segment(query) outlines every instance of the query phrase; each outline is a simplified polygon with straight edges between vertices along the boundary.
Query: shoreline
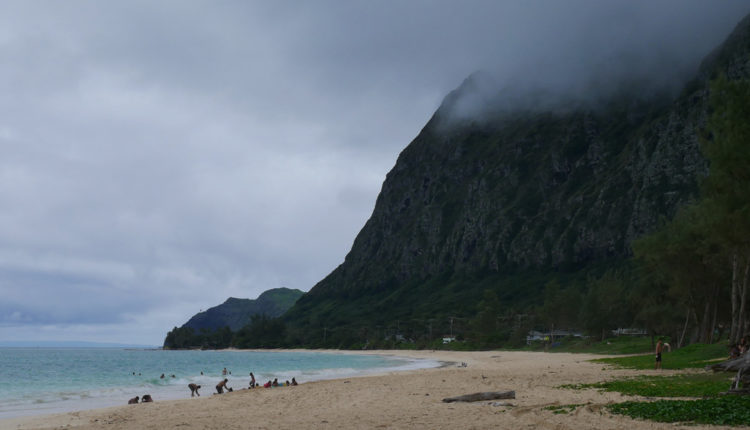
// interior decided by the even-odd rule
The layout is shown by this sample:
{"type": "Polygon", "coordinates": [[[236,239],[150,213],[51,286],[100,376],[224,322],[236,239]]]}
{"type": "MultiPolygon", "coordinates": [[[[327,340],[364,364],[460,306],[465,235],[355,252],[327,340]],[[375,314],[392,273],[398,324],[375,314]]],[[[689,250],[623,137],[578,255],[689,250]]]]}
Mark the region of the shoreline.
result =
{"type": "Polygon", "coordinates": [[[589,361],[602,355],[508,351],[483,351],[479,352],[378,350],[358,351],[321,351],[326,352],[391,356],[415,359],[430,359],[441,363],[440,367],[426,368],[306,382],[298,386],[273,389],[238,390],[231,393],[134,405],[127,405],[61,414],[14,418],[0,420],[0,429],[48,429],[55,428],[90,429],[128,429],[185,427],[217,429],[222,428],[280,429],[317,428],[422,428],[426,429],[543,427],[566,429],[643,429],[708,428],[633,420],[627,417],[610,415],[604,408],[607,404],[637,398],[617,393],[556,388],[564,384],[589,383],[655,372],[613,369],[589,361]],[[516,391],[516,398],[493,406],[492,402],[444,403],[442,399],[476,392],[509,390],[516,391]],[[582,405],[569,414],[555,414],[545,406],[582,405]],[[467,367],[458,367],[457,363],[465,363],[467,367]]]}
{"type": "MultiPolygon", "coordinates": [[[[177,378],[178,384],[156,385],[150,387],[130,385],[121,386],[105,385],[90,389],[84,387],[82,392],[78,388],[65,390],[62,399],[49,401],[45,399],[27,403],[10,401],[13,406],[0,408],[0,423],[9,420],[21,419],[82,412],[121,406],[130,398],[143,392],[150,393],[156,401],[181,400],[190,397],[185,394],[187,382],[193,382],[204,385],[204,394],[213,395],[213,387],[220,379],[207,382],[201,370],[201,381],[185,374],[177,378]],[[184,384],[178,383],[184,380],[184,384]]],[[[337,367],[314,369],[304,368],[291,370],[292,374],[303,383],[316,381],[385,374],[392,372],[400,372],[417,369],[442,366],[446,364],[427,359],[416,359],[390,354],[362,353],[328,349],[311,350],[305,349],[247,349],[227,348],[218,350],[209,350],[213,353],[233,354],[237,353],[282,354],[319,354],[329,356],[376,356],[386,360],[396,359],[392,363],[369,368],[351,367],[342,363],[342,367],[337,367]]],[[[249,376],[233,375],[229,372],[230,384],[237,391],[248,388],[249,376]]],[[[273,379],[274,375],[282,375],[290,380],[292,376],[276,373],[263,375],[263,370],[253,369],[261,385],[268,378],[273,379]]],[[[140,379],[136,384],[144,384],[140,379]]],[[[313,356],[312,361],[318,361],[313,356]]],[[[305,361],[312,359],[308,357],[305,361]]]]}

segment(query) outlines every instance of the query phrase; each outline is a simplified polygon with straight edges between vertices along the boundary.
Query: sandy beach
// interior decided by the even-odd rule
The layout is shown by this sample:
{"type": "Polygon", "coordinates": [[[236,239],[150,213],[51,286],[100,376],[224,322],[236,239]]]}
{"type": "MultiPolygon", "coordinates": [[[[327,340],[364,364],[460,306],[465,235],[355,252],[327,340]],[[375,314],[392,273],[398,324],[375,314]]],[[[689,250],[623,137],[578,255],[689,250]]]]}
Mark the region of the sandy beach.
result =
{"type": "Polygon", "coordinates": [[[606,404],[636,398],[592,390],[575,390],[555,388],[562,384],[597,382],[630,375],[652,374],[656,371],[614,370],[587,360],[602,356],[556,353],[492,351],[478,352],[415,351],[367,351],[371,353],[438,360],[450,363],[443,367],[352,378],[303,383],[299,386],[269,389],[240,390],[222,395],[212,395],[209,387],[204,387],[202,397],[190,398],[186,387],[186,399],[150,403],[52,415],[0,420],[0,429],[154,429],[177,428],[212,429],[487,429],[493,428],[600,429],[693,429],[702,427],[655,423],[611,415],[602,407],[606,404]],[[507,405],[494,405],[487,401],[468,403],[443,403],[443,398],[479,392],[509,390],[516,391],[516,399],[496,401],[507,405]],[[585,404],[569,414],[557,414],[543,408],[549,405],[585,404]],[[466,367],[457,366],[464,361],[466,367]]]}

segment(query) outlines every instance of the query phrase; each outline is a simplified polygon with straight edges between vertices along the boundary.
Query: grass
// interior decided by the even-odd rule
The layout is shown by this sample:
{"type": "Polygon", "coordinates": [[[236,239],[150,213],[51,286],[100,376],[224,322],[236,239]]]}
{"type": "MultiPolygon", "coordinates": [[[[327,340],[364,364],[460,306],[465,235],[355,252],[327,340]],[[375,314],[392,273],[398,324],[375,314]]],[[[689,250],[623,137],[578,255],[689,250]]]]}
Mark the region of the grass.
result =
{"type": "Polygon", "coordinates": [[[572,352],[582,352],[598,354],[634,354],[650,352],[653,348],[650,337],[637,337],[621,336],[619,337],[611,338],[604,341],[596,342],[586,339],[580,339],[576,342],[571,342],[567,345],[563,344],[556,348],[553,348],[549,351],[572,352]]]}
{"type": "Polygon", "coordinates": [[[628,395],[637,395],[649,397],[710,397],[717,396],[720,392],[728,390],[731,382],[730,374],[720,373],[708,373],[703,374],[665,376],[644,376],[591,384],[578,384],[561,386],[561,388],[581,389],[592,388],[612,392],[618,392],[628,395]]]}
{"type": "Polygon", "coordinates": [[[568,405],[556,405],[544,407],[543,409],[551,411],[555,414],[566,414],[571,413],[579,407],[584,406],[584,404],[570,404],[568,405]]]}
{"type": "MultiPolygon", "coordinates": [[[[739,426],[750,424],[750,397],[744,396],[718,395],[729,388],[732,375],[727,373],[707,373],[701,374],[662,376],[651,375],[593,384],[583,384],[569,385],[561,387],[575,389],[592,388],[648,397],[703,397],[702,399],[692,400],[631,401],[610,405],[606,407],[613,414],[625,415],[634,418],[669,423],[684,423],[739,426]]],[[[663,369],[675,369],[700,368],[710,363],[726,358],[726,348],[723,343],[709,345],[695,344],[663,355],[663,369]]],[[[654,354],[634,356],[598,359],[592,361],[623,367],[638,369],[654,369],[654,354]]],[[[555,413],[566,413],[575,409],[567,409],[558,406],[555,413]]]]}
{"type": "MultiPolygon", "coordinates": [[[[694,344],[672,352],[666,352],[662,354],[662,369],[675,369],[702,368],[718,359],[727,358],[727,350],[725,345],[721,343],[715,344],[694,344]]],[[[655,359],[653,354],[635,356],[595,359],[594,362],[608,364],[624,368],[639,369],[654,369],[655,359]]]]}
{"type": "Polygon", "coordinates": [[[726,396],[714,398],[697,400],[661,400],[653,402],[627,402],[606,406],[611,413],[624,415],[636,418],[668,423],[685,422],[700,424],[723,425],[747,425],[750,421],[750,398],[745,396],[726,396]]]}
{"type": "MultiPolygon", "coordinates": [[[[621,336],[619,337],[610,338],[603,341],[596,341],[589,338],[580,338],[568,337],[556,340],[546,351],[551,352],[581,353],[604,354],[632,354],[647,353],[654,349],[650,337],[639,337],[621,336]]],[[[540,341],[522,349],[533,351],[541,351],[545,350],[544,344],[540,341]]]]}

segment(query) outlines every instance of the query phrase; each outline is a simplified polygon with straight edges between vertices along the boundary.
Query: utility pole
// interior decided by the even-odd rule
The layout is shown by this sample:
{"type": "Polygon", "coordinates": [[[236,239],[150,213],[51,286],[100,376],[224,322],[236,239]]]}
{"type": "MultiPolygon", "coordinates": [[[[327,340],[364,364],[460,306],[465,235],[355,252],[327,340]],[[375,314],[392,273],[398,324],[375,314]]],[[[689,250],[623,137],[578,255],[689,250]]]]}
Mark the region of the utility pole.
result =
{"type": "Polygon", "coordinates": [[[455,317],[449,317],[450,321],[450,337],[453,338],[453,321],[455,317]]]}
{"type": "Polygon", "coordinates": [[[324,344],[326,343],[327,333],[327,327],[324,327],[324,344]]]}

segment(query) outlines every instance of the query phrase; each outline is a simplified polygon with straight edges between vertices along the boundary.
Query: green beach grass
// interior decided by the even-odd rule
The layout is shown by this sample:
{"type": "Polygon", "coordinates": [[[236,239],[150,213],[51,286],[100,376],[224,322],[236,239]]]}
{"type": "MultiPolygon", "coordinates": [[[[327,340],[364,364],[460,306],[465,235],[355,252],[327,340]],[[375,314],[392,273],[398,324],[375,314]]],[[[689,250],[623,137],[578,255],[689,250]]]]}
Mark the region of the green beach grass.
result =
{"type": "Polygon", "coordinates": [[[744,396],[723,396],[714,398],[695,400],[660,400],[652,402],[640,402],[632,401],[606,406],[611,413],[624,415],[636,418],[669,423],[686,423],[741,426],[746,426],[750,421],[750,397],[744,396]]]}
{"type": "Polygon", "coordinates": [[[648,397],[713,397],[729,388],[731,381],[731,375],[722,373],[706,373],[700,374],[661,376],[643,376],[590,384],[582,384],[564,385],[559,388],[580,389],[597,389],[612,392],[617,392],[628,395],[636,395],[648,397]]]}
{"type": "Polygon", "coordinates": [[[590,338],[580,338],[568,337],[556,339],[552,345],[545,348],[544,342],[535,342],[521,349],[522,350],[572,353],[611,354],[646,354],[654,349],[651,338],[647,337],[619,336],[619,337],[609,338],[603,341],[593,340],[590,338]]]}
{"type": "MultiPolygon", "coordinates": [[[[560,388],[579,389],[591,388],[621,393],[627,395],[651,397],[676,398],[680,397],[693,398],[684,400],[664,399],[653,401],[631,401],[605,406],[611,413],[659,422],[741,426],[750,424],[750,398],[745,396],[720,395],[729,389],[733,375],[729,373],[707,373],[680,374],[667,376],[648,375],[592,384],[578,384],[561,386],[560,388]]],[[[715,344],[694,344],[681,349],[663,354],[663,369],[676,370],[702,368],[709,364],[727,359],[726,346],[722,343],[715,344]]],[[[650,353],[642,355],[596,359],[591,361],[623,368],[650,370],[654,368],[654,354],[650,353]]],[[[634,349],[638,347],[638,340],[630,340],[606,351],[634,349]]],[[[554,413],[567,413],[571,408],[562,407],[555,410],[554,413]]],[[[611,341],[606,347],[614,346],[611,341]]],[[[601,345],[600,350],[607,349],[601,345]]]]}
{"type": "MultiPolygon", "coordinates": [[[[719,343],[715,344],[693,344],[683,348],[670,352],[666,352],[662,354],[662,368],[674,370],[692,368],[702,368],[709,364],[728,358],[726,345],[719,343]]],[[[624,357],[605,358],[592,360],[595,362],[612,365],[623,368],[638,369],[653,369],[655,362],[654,354],[650,354],[624,357]]]]}

